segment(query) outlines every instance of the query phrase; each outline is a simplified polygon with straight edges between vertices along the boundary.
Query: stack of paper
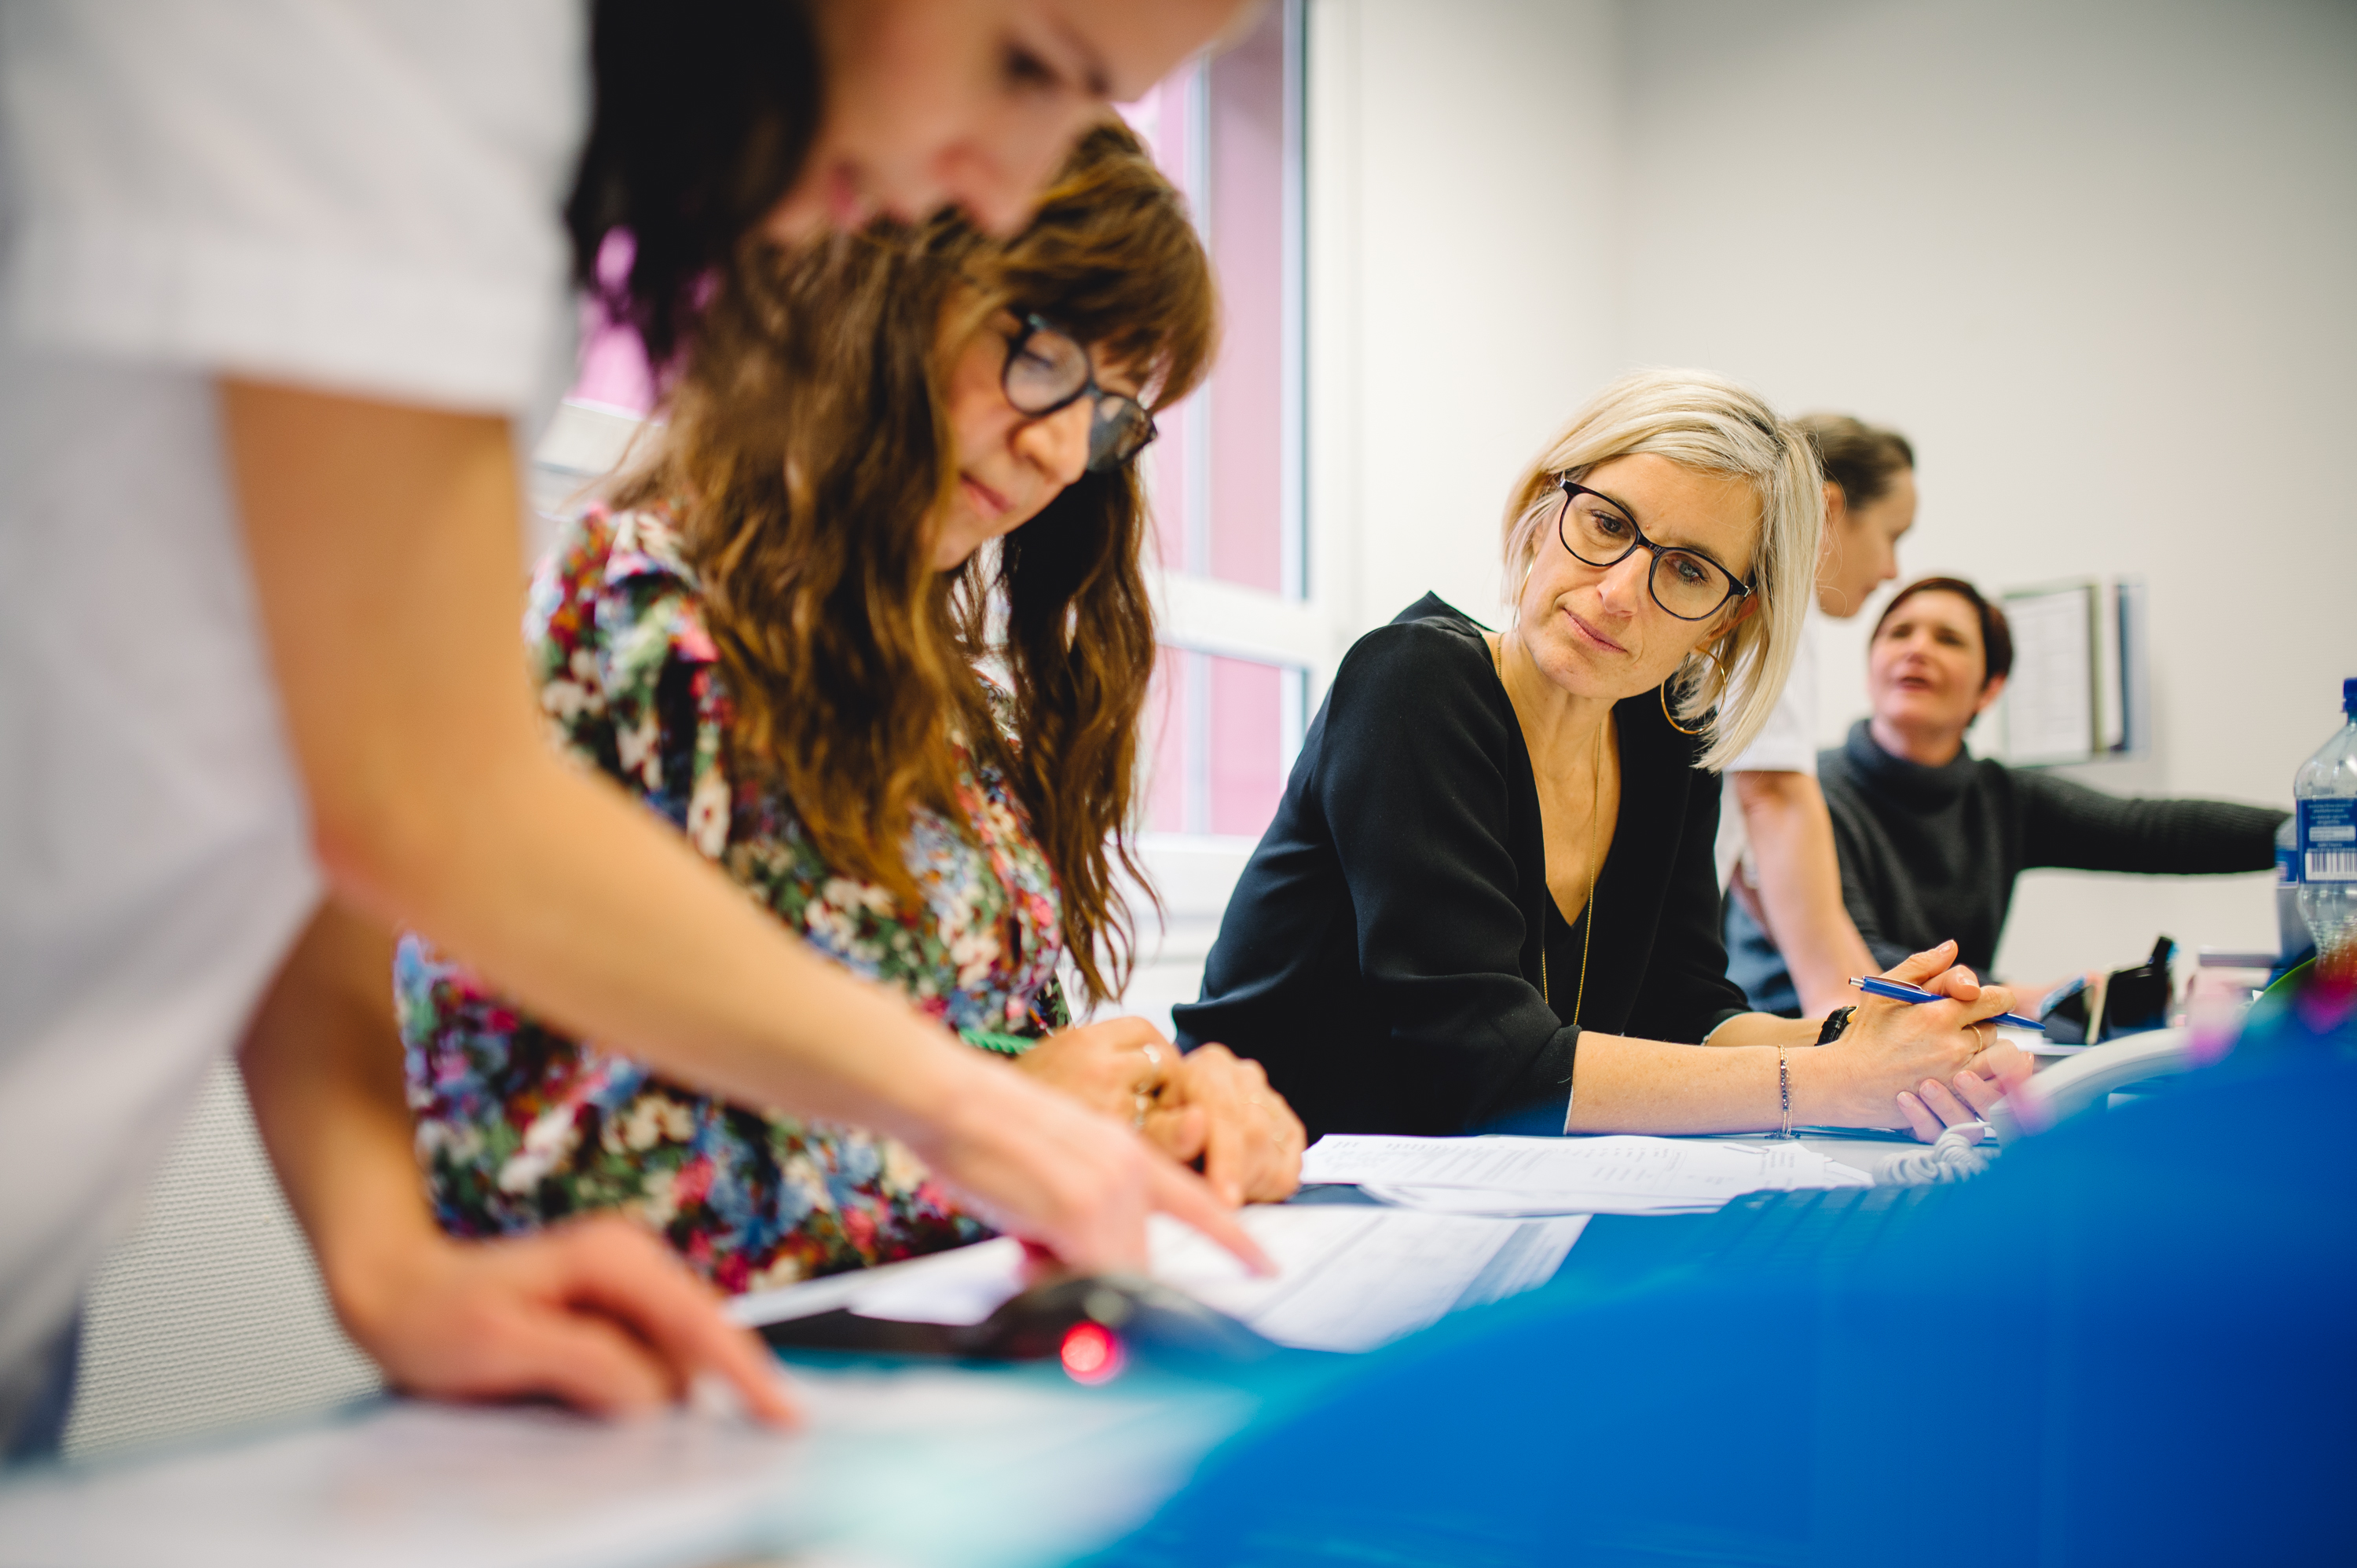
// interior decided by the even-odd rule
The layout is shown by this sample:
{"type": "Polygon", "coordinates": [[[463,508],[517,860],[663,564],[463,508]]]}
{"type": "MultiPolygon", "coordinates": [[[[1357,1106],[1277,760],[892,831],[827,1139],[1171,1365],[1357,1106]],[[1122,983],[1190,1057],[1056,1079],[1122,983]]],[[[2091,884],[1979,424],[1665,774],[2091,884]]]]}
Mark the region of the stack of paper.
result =
{"type": "MultiPolygon", "coordinates": [[[[1276,1343],[1304,1348],[1351,1351],[1367,1350],[1437,1321],[1451,1310],[1495,1301],[1543,1283],[1554,1274],[1585,1224],[1584,1217],[1530,1219],[1407,1212],[1361,1204],[1248,1207],[1239,1219],[1278,1266],[1274,1277],[1253,1277],[1229,1252],[1175,1220],[1157,1215],[1149,1229],[1154,1277],[1240,1319],[1276,1343]]],[[[920,1259],[740,1298],[729,1309],[738,1321],[756,1326],[840,1308],[879,1319],[963,1325],[979,1323],[1022,1287],[1024,1262],[1017,1242],[1004,1238],[920,1259]]]]}
{"type": "Polygon", "coordinates": [[[1714,1211],[1734,1197],[1751,1191],[1871,1186],[1871,1177],[1795,1142],[1747,1143],[1620,1135],[1588,1137],[1423,1137],[1329,1134],[1307,1151],[1301,1177],[1307,1183],[1352,1183],[1386,1202],[1431,1212],[1493,1217],[1582,1214],[1659,1214],[1714,1211]]]}

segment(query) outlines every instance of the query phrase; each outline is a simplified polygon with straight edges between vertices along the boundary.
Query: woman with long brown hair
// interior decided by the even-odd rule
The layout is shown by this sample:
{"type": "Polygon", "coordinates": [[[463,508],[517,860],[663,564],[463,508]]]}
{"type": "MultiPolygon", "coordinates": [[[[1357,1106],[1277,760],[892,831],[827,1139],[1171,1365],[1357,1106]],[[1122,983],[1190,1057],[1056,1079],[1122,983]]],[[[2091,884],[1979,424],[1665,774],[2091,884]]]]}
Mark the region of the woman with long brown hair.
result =
{"type": "MultiPolygon", "coordinates": [[[[1184,396],[1208,367],[1214,310],[1208,263],[1179,200],[1125,129],[1092,131],[1018,237],[997,242],[957,217],[836,239],[739,267],[706,313],[657,449],[579,524],[536,583],[529,627],[544,707],[566,750],[632,789],[821,953],[904,994],[984,1049],[1139,1126],[1234,1200],[1285,1196],[1297,1181],[1302,1129],[1254,1066],[1208,1047],[1184,1058],[1141,1020],[1072,1028],[1057,974],[1064,962],[1091,1002],[1116,995],[1129,961],[1127,821],[1155,636],[1141,564],[1147,516],[1132,459],[1153,434],[1149,409],[1184,396]]],[[[737,1291],[945,1246],[981,1232],[894,1140],[727,1103],[533,1022],[414,938],[396,969],[413,1102],[442,1221],[459,1233],[493,1234],[608,1207],[640,1213],[722,1287],[737,1291]]]]}

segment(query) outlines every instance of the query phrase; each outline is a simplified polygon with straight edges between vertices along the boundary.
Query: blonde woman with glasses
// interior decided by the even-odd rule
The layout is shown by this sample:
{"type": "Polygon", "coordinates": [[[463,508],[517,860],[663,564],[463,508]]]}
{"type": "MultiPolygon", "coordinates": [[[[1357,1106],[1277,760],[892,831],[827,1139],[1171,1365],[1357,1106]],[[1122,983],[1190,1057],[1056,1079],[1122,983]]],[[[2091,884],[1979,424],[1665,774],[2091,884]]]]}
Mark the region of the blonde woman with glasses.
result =
{"type": "Polygon", "coordinates": [[[1702,371],[1647,371],[1614,383],[1569,422],[1512,489],[1502,538],[1511,621],[1492,632],[1429,594],[1351,649],[1308,732],[1281,805],[1231,899],[1199,1002],[1175,1010],[1183,1047],[1216,1041],[1260,1062],[1310,1132],[1448,1133],[1482,1130],[1693,1133],[1830,1124],[1938,1130],[1974,1118],[2028,1071],[2026,1060],[1974,1026],[2011,1005],[2003,987],[1979,987],[1945,944],[1889,971],[1948,998],[1916,1006],[1868,999],[1801,1023],[1753,1012],[1726,977],[1714,860],[1722,768],[1764,724],[1791,667],[1816,560],[1824,509],[1818,464],[1803,434],[1746,390],[1702,371]]]}

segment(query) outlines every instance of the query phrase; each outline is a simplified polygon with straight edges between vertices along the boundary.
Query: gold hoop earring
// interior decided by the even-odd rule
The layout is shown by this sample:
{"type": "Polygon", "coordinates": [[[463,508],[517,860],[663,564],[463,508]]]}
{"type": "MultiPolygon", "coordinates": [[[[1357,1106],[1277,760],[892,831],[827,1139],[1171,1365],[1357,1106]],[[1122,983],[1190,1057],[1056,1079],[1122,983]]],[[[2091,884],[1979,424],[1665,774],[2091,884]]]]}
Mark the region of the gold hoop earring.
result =
{"type": "MultiPolygon", "coordinates": [[[[1690,729],[1680,724],[1671,707],[1668,695],[1670,687],[1677,682],[1678,674],[1674,672],[1659,688],[1661,704],[1666,722],[1680,734],[1691,736],[1700,736],[1708,728],[1707,723],[1690,729]]],[[[1711,712],[1724,698],[1730,683],[1726,664],[1714,652],[1706,649],[1701,651],[1718,674],[1718,687],[1711,712]]]]}

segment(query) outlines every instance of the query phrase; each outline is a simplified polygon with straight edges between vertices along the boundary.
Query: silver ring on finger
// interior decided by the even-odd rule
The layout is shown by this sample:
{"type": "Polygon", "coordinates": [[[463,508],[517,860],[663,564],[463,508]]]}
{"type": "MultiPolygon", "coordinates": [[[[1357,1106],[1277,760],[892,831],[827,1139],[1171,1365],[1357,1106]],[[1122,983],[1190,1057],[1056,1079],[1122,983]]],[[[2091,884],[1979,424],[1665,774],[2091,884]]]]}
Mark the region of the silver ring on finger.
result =
{"type": "Polygon", "coordinates": [[[1142,1130],[1146,1124],[1148,1112],[1154,1102],[1154,1096],[1142,1088],[1134,1092],[1133,1130],[1142,1130]]]}

